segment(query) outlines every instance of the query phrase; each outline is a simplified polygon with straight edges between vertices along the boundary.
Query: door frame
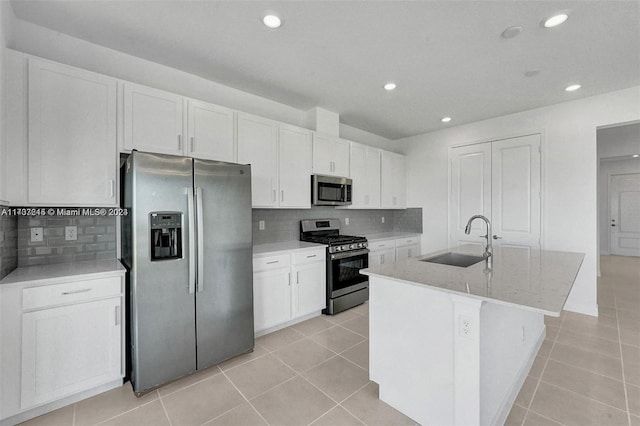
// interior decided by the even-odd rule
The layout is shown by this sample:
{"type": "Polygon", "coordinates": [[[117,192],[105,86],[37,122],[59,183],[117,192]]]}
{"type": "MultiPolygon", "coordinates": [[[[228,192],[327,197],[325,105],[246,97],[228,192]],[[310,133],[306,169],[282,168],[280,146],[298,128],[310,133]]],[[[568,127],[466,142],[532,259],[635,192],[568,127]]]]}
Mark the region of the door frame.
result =
{"type": "Polygon", "coordinates": [[[536,135],[540,135],[540,249],[545,249],[545,217],[546,171],[544,166],[545,162],[546,134],[545,129],[531,129],[533,130],[512,133],[508,133],[502,136],[485,138],[472,141],[453,143],[448,146],[448,161],[447,204],[447,247],[451,247],[452,244],[449,231],[450,227],[451,205],[452,161],[452,157],[453,149],[460,147],[493,142],[527,136],[536,135]]]}
{"type": "MultiPolygon", "coordinates": [[[[607,213],[610,219],[611,213],[611,205],[612,197],[611,184],[611,180],[613,176],[638,175],[640,175],[640,173],[635,173],[631,172],[627,173],[612,173],[608,172],[607,175],[607,213]]],[[[609,249],[607,255],[625,256],[627,255],[613,254],[612,251],[612,240],[610,226],[608,226],[607,237],[609,241],[609,249]]]]}

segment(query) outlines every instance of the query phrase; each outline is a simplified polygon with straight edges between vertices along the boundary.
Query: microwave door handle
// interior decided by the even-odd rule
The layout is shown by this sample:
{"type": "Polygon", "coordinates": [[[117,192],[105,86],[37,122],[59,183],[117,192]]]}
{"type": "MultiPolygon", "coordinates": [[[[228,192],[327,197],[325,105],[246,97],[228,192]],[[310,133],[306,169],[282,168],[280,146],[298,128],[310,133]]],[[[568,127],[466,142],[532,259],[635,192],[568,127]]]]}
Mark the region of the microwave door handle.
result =
{"type": "Polygon", "coordinates": [[[189,233],[188,237],[189,243],[189,259],[188,257],[189,267],[188,293],[192,295],[195,291],[196,260],[195,245],[196,241],[195,218],[195,206],[193,188],[187,188],[188,208],[188,219],[189,233]]]}
{"type": "Polygon", "coordinates": [[[197,292],[202,292],[204,289],[204,232],[203,203],[203,192],[201,187],[196,187],[197,225],[197,237],[198,241],[197,254],[197,292]]]}

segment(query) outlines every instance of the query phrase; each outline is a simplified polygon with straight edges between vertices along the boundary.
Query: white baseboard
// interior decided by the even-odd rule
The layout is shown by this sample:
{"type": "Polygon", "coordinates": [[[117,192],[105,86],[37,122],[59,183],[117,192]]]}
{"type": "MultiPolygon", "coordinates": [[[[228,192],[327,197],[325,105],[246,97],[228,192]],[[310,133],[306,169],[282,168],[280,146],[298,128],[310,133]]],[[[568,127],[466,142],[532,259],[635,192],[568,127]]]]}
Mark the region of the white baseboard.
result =
{"type": "Polygon", "coordinates": [[[261,336],[272,333],[303,321],[316,317],[321,316],[323,312],[319,311],[300,317],[296,318],[287,322],[265,329],[255,332],[255,338],[261,337],[261,336]]]}
{"type": "Polygon", "coordinates": [[[568,302],[565,305],[564,310],[578,313],[593,316],[598,318],[598,308],[597,304],[579,304],[568,302]]]}

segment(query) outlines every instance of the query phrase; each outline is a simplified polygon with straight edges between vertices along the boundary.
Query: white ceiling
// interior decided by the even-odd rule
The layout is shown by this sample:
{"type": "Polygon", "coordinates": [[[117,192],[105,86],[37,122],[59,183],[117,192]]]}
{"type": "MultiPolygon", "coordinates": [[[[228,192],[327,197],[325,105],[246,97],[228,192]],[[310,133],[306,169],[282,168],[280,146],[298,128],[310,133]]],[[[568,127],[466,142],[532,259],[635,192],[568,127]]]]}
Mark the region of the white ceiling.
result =
{"type": "Polygon", "coordinates": [[[640,84],[640,2],[636,1],[296,1],[53,1],[13,0],[12,5],[17,17],[59,32],[172,67],[305,110],[317,106],[340,113],[341,122],[393,139],[634,86],[640,84]],[[543,29],[539,22],[556,11],[569,11],[570,19],[558,28],[543,29]],[[276,10],[285,20],[279,30],[269,30],[259,21],[265,10],[276,10]],[[503,30],[516,24],[525,28],[521,35],[509,40],[499,37],[503,30]],[[393,93],[382,90],[383,83],[393,80],[399,85],[393,93]],[[570,94],[563,88],[577,81],[584,87],[570,94]],[[525,78],[524,72],[539,68],[540,75],[525,78]],[[440,118],[448,115],[454,118],[449,124],[440,123],[440,118]]]}

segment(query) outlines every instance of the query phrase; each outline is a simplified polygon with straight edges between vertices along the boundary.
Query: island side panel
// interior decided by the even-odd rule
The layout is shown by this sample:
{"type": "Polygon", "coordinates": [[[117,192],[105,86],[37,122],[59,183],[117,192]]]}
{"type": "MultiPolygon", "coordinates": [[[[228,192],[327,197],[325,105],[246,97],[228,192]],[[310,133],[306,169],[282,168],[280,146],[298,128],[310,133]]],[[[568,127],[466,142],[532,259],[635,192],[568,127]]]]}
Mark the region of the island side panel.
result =
{"type": "Polygon", "coordinates": [[[484,303],[480,311],[480,424],[487,425],[503,424],[528,373],[545,336],[544,315],[539,313],[524,310],[513,307],[491,303],[484,303]]]}
{"type": "Polygon", "coordinates": [[[422,425],[454,424],[454,336],[453,305],[450,294],[420,286],[376,276],[370,276],[370,378],[380,385],[379,398],[422,425]]]}

